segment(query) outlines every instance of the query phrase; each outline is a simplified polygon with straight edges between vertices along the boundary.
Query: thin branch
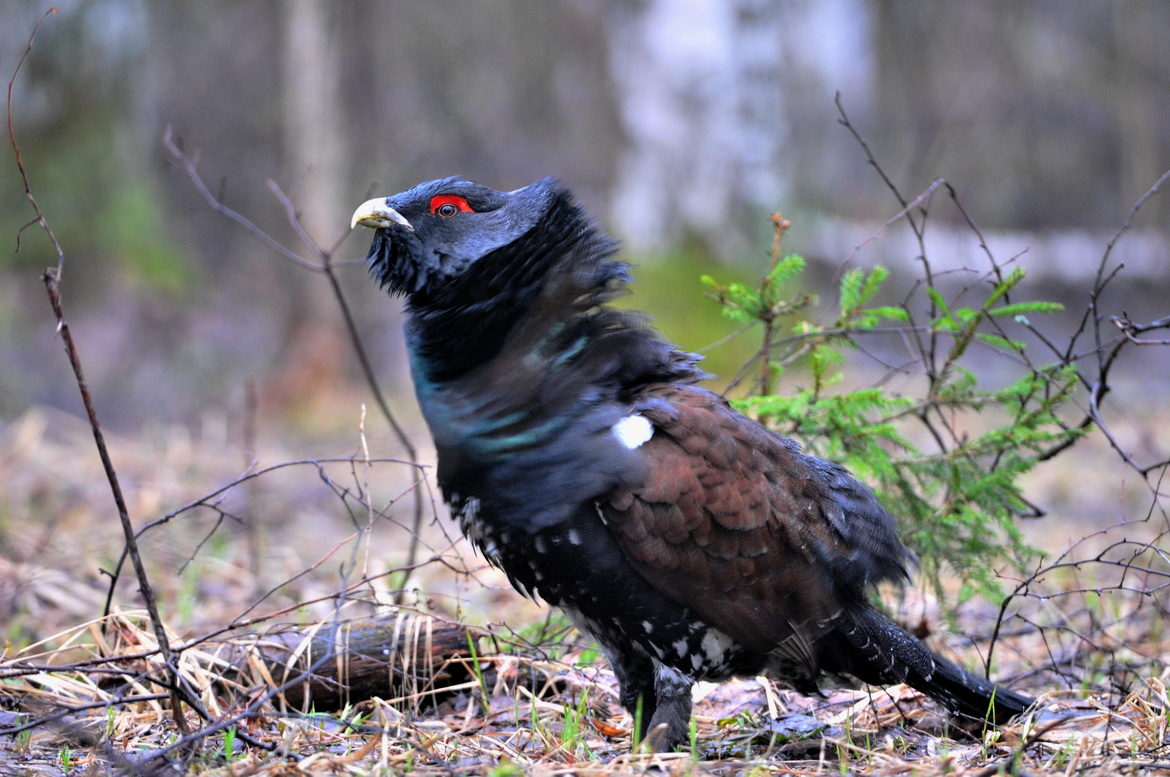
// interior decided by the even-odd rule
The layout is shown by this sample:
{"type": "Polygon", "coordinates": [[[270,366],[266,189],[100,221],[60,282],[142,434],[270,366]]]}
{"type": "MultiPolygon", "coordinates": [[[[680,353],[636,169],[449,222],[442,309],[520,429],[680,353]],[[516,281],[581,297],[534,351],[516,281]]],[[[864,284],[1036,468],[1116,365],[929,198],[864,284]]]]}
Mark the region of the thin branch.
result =
{"type": "Polygon", "coordinates": [[[7,123],[10,140],[26,194],[36,214],[36,223],[47,233],[57,252],[58,262],[57,267],[45,269],[42,277],[57,324],[57,330],[65,347],[91,428],[99,455],[114,499],[125,541],[125,548],[131,559],[153,630],[164,659],[172,701],[172,714],[180,733],[189,733],[183,711],[182,701],[192,702],[192,695],[179,693],[183,681],[155,600],[153,591],[136,542],[134,530],[118,477],[108,450],[70,328],[65,319],[60,293],[60,285],[64,268],[64,252],[39,207],[26,172],[13,126],[11,96],[18,73],[32,50],[33,40],[47,16],[57,11],[53,8],[46,12],[37,23],[8,85],[7,123]]]}
{"type": "MultiPolygon", "coordinates": [[[[320,468],[322,464],[349,462],[353,459],[346,457],[332,457],[281,462],[267,467],[251,470],[209,493],[140,526],[134,535],[137,540],[156,527],[168,523],[179,515],[199,507],[212,506],[213,500],[221,499],[229,492],[242,484],[249,483],[269,473],[289,467],[310,465],[320,468]]],[[[111,610],[113,593],[128,554],[124,548],[121,556],[112,571],[104,571],[111,579],[103,616],[109,616],[111,610]]],[[[424,465],[397,458],[371,458],[370,463],[399,463],[422,469],[424,465]]]]}
{"type": "Polygon", "coordinates": [[[862,248],[880,238],[890,226],[903,219],[907,220],[917,232],[917,227],[912,220],[911,211],[923,202],[929,199],[939,187],[945,185],[949,186],[943,178],[936,178],[931,184],[897,213],[888,219],[872,234],[853,248],[841,264],[849,264],[862,248]]]}
{"type": "MultiPolygon", "coordinates": [[[[276,183],[269,180],[269,188],[285,208],[286,216],[296,232],[307,245],[316,252],[345,322],[350,341],[369,389],[381,412],[411,460],[418,460],[417,450],[405,430],[396,419],[380,386],[360,336],[356,322],[333,265],[332,254],[322,251],[303,228],[291,199],[287,197],[276,183]]],[[[416,490],[413,507],[413,520],[410,544],[408,548],[406,567],[413,567],[417,559],[424,508],[423,500],[416,490]]],[[[397,603],[402,603],[400,591],[397,603]]]]}
{"type": "MultiPolygon", "coordinates": [[[[877,161],[868,144],[852,124],[844,108],[841,93],[837,92],[834,97],[834,101],[840,116],[839,123],[849,131],[863,151],[867,159],[867,163],[871,165],[882,180],[902,205],[904,210],[909,210],[910,204],[904,198],[897,187],[888,176],[877,161]]],[[[911,215],[907,219],[916,236],[921,239],[921,233],[917,224],[911,215]]]]}
{"type": "Polygon", "coordinates": [[[1112,316],[1111,320],[1122,332],[1127,341],[1137,346],[1156,345],[1170,345],[1170,339],[1151,340],[1135,337],[1138,334],[1157,329],[1170,328],[1170,317],[1166,317],[1144,324],[1136,324],[1123,315],[1121,316],[1112,316]]]}
{"type": "Polygon", "coordinates": [[[26,228],[37,225],[47,234],[55,250],[58,260],[56,271],[56,276],[59,280],[64,270],[64,255],[63,250],[43,214],[33,193],[15,134],[12,113],[12,95],[16,79],[32,51],[35,38],[41,26],[49,15],[57,14],[57,7],[52,7],[41,16],[29,37],[25,50],[20,57],[7,86],[7,104],[6,108],[7,126],[11,146],[14,150],[15,162],[23,184],[25,194],[35,213],[35,218],[18,229],[16,236],[16,252],[20,253],[21,243],[21,235],[26,228]]]}
{"type": "Polygon", "coordinates": [[[248,218],[227,206],[206,186],[198,172],[196,159],[186,154],[175,141],[171,127],[167,126],[163,140],[164,144],[198,192],[203,196],[209,207],[245,228],[251,234],[275,252],[303,268],[316,272],[322,272],[324,267],[305,258],[278,242],[248,218]]]}
{"type": "Polygon", "coordinates": [[[269,187],[285,210],[288,220],[302,240],[316,252],[321,264],[316,267],[325,273],[330,282],[332,291],[342,313],[351,342],[368,386],[380,410],[411,460],[417,460],[417,450],[391,410],[383,392],[380,387],[360,336],[356,322],[333,267],[331,255],[321,250],[303,228],[292,202],[274,182],[269,181],[269,187]]]}
{"type": "MultiPolygon", "coordinates": [[[[287,220],[298,237],[315,257],[316,261],[309,260],[281,244],[248,218],[225,205],[205,184],[198,171],[197,159],[189,155],[175,142],[172,130],[168,127],[164,136],[164,144],[193,185],[213,210],[238,223],[273,251],[300,266],[326,275],[333,295],[342,314],[350,341],[366,383],[379,409],[409,458],[417,461],[418,452],[406,431],[397,420],[380,386],[359,333],[355,318],[336,273],[337,262],[332,257],[348,233],[343,234],[329,250],[323,249],[305,230],[291,198],[272,180],[267,181],[267,186],[284,209],[287,220]]],[[[413,528],[411,541],[408,547],[406,568],[412,569],[417,559],[424,508],[423,499],[416,491],[413,508],[413,528]]]]}

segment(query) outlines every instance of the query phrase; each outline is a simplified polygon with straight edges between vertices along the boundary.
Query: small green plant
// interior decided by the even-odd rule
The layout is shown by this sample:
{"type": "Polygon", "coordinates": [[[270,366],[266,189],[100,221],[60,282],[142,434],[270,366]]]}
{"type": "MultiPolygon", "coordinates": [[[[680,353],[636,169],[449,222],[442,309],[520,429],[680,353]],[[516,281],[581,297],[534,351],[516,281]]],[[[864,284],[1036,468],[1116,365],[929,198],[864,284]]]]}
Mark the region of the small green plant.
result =
{"type": "Polygon", "coordinates": [[[520,766],[510,761],[503,761],[487,771],[487,777],[521,777],[525,772],[520,766]]]}
{"type": "Polygon", "coordinates": [[[64,745],[59,754],[59,761],[63,771],[66,775],[71,771],[73,755],[71,750],[68,745],[64,745]]]}
{"type": "Polygon", "coordinates": [[[642,745],[641,736],[643,713],[643,697],[639,696],[636,702],[633,717],[633,724],[631,732],[631,752],[637,752],[642,745]]]}
{"type": "Polygon", "coordinates": [[[339,720],[344,723],[349,731],[358,732],[364,726],[371,716],[371,712],[363,712],[347,704],[343,710],[338,716],[339,720]]]}
{"type": "Polygon", "coordinates": [[[593,759],[586,742],[586,733],[588,712],[586,695],[582,693],[575,705],[563,704],[563,725],[561,735],[561,742],[566,752],[583,757],[587,759],[593,759]]]}
{"type": "Polygon", "coordinates": [[[1020,477],[1082,433],[1061,421],[1058,412],[1077,385],[1078,375],[1073,364],[1035,365],[1024,357],[1025,344],[1008,337],[1002,323],[1059,310],[1061,305],[1045,301],[1011,302],[1010,295],[1024,277],[1023,268],[987,275],[987,291],[975,306],[959,307],[930,284],[918,284],[923,294],[896,305],[874,304],[890,275],[886,268],[852,269],[842,275],[833,312],[819,311],[817,295],[792,289],[806,268],[798,255],[780,256],[781,239],[789,224],[776,214],[770,269],[756,286],[702,279],[727,316],[741,325],[737,333],[762,329],[762,345],[732,385],[742,381],[754,363],[759,370],[750,395],[735,404],[772,428],[800,440],[811,453],[841,463],[876,489],[889,511],[898,517],[903,538],[921,559],[921,572],[941,601],[949,601],[941,582],[946,569],[962,579],[959,602],[977,593],[997,600],[1001,595],[995,570],[1008,562],[1022,571],[1038,556],[1019,531],[1016,518],[1036,511],[1021,494],[1020,477]],[[899,396],[882,387],[845,388],[845,355],[869,336],[895,337],[911,345],[923,389],[916,396],[899,396]],[[978,346],[1010,355],[1021,373],[1007,387],[987,388],[963,360],[978,346]],[[799,366],[806,386],[777,394],[777,379],[799,366]]]}
{"type": "Polygon", "coordinates": [[[995,749],[999,745],[1001,734],[999,730],[991,728],[989,724],[984,723],[981,733],[981,752],[983,760],[992,760],[995,755],[995,749]]]}
{"type": "Polygon", "coordinates": [[[837,745],[836,750],[839,774],[843,776],[850,774],[850,761],[847,749],[841,745],[837,745]]]}
{"type": "Polygon", "coordinates": [[[1053,771],[1062,769],[1071,762],[1073,756],[1074,746],[1074,741],[1070,738],[1062,747],[1054,752],[1048,761],[1046,765],[1048,769],[1053,771]]]}
{"type": "Polygon", "coordinates": [[[480,692],[482,705],[485,715],[489,714],[490,708],[490,696],[483,673],[479,658],[478,652],[477,641],[469,630],[467,637],[471,663],[471,670],[477,682],[477,686],[480,692]]]}
{"type": "Polygon", "coordinates": [[[234,762],[236,758],[235,748],[236,740],[236,727],[230,727],[224,731],[224,757],[225,763],[230,764],[234,762]]]}
{"type": "Polygon", "coordinates": [[[887,740],[887,749],[892,752],[904,757],[907,755],[912,748],[911,742],[902,734],[894,734],[887,740]]]}
{"type": "Polygon", "coordinates": [[[488,777],[522,777],[524,772],[518,765],[509,761],[505,761],[497,764],[488,770],[488,777]]]}
{"type": "Polygon", "coordinates": [[[19,732],[15,738],[15,750],[16,754],[23,757],[29,754],[31,747],[31,739],[32,733],[31,729],[26,729],[19,732]]]}

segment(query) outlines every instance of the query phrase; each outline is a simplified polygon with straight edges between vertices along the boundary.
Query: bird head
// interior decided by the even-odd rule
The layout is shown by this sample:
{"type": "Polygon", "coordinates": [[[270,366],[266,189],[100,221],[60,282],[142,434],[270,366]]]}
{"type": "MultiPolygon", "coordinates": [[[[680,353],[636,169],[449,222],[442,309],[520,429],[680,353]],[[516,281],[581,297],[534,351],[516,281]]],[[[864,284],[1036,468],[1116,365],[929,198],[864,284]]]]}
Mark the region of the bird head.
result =
{"type": "MultiPolygon", "coordinates": [[[[566,189],[550,177],[520,189],[504,193],[453,177],[422,183],[400,194],[368,200],[352,216],[351,226],[363,225],[376,229],[367,259],[371,274],[392,293],[404,295],[414,305],[426,305],[445,298],[467,300],[481,295],[470,288],[453,288],[467,285],[459,280],[487,274],[472,271],[486,257],[519,241],[547,216],[558,202],[568,204],[571,199],[566,189]]],[[[508,261],[490,262],[493,276],[507,270],[508,261]]]]}
{"type": "Polygon", "coordinates": [[[423,384],[450,381],[501,354],[512,375],[530,375],[511,368],[522,364],[531,370],[543,365],[555,373],[572,365],[590,365],[590,380],[632,383],[669,374],[677,379],[698,380],[704,375],[694,367],[695,359],[660,341],[639,314],[607,307],[606,303],[623,292],[630,278],[627,265],[611,259],[618,245],[596,227],[564,185],[550,177],[514,191],[501,192],[453,177],[420,184],[402,193],[365,202],[355,211],[351,223],[375,229],[367,260],[372,276],[391,292],[407,298],[407,339],[417,380],[423,384]]]}

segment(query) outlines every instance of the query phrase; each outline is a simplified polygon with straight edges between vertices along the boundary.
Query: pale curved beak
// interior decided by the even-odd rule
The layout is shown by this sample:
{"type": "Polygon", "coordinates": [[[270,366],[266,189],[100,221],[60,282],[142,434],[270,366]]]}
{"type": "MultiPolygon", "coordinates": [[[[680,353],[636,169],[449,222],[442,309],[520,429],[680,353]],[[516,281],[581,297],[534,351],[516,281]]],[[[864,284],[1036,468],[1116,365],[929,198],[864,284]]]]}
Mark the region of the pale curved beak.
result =
{"type": "Polygon", "coordinates": [[[402,226],[413,233],[414,229],[407,219],[386,204],[386,198],[376,198],[363,203],[354,213],[351,220],[351,229],[359,225],[374,228],[384,228],[396,225],[402,226]]]}

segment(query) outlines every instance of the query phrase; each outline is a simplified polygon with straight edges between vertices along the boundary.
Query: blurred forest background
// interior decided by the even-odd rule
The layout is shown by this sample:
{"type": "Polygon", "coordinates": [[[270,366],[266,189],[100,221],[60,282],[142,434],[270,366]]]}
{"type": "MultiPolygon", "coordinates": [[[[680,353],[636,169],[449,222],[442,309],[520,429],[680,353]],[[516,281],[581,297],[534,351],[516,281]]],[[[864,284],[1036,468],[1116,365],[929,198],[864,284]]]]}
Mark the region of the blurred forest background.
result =
{"type": "MultiPolygon", "coordinates": [[[[1104,248],[1136,201],[1170,164],[1170,5],[1165,2],[764,0],[484,0],[462,2],[64,0],[43,28],[11,95],[15,128],[36,196],[66,252],[64,302],[100,414],[108,429],[130,438],[178,433],[220,451],[226,475],[245,466],[239,451],[275,443],[291,458],[353,453],[360,403],[370,401],[326,281],[277,256],[253,236],[209,208],[161,143],[168,126],[222,200],[288,246],[300,246],[267,180],[292,194],[309,233],[324,246],[345,238],[350,212],[365,199],[453,173],[504,190],[553,174],[568,182],[639,267],[634,302],[650,310],[669,338],[693,350],[715,341],[732,329],[697,280],[702,271],[748,279],[762,274],[771,242],[767,214],[778,209],[794,222],[784,246],[809,258],[817,291],[831,303],[842,263],[893,268],[887,304],[896,304],[912,281],[917,249],[904,223],[853,252],[901,209],[838,120],[836,94],[886,170],[909,199],[945,176],[1001,261],[1017,255],[1030,274],[1019,295],[1066,302],[1068,328],[1082,311],[1104,248]],[[249,419],[249,385],[260,409],[249,419]]],[[[15,253],[17,230],[32,217],[6,143],[0,159],[0,437],[14,447],[16,423],[30,413],[80,417],[80,406],[39,276],[56,258],[43,232],[28,229],[15,253]]],[[[370,234],[362,230],[342,242],[336,259],[363,338],[399,418],[424,441],[402,355],[398,307],[368,281],[362,264],[370,234]]],[[[1126,264],[1101,311],[1146,321],[1164,314],[1170,279],[1169,198],[1152,198],[1113,257],[1126,264]]],[[[1170,372],[1164,349],[1129,349],[1127,409],[1156,438],[1170,372]]],[[[933,214],[929,236],[934,260],[951,268],[979,264],[980,248],[952,205],[933,214]]],[[[10,76],[45,2],[8,2],[0,10],[0,72],[10,76]]],[[[728,377],[752,350],[735,344],[709,353],[709,370],[728,377]]],[[[366,424],[379,455],[404,453],[380,420],[366,424]]]]}
{"type": "MultiPolygon", "coordinates": [[[[12,76],[37,20],[54,4],[11,91],[11,118],[35,196],[64,250],[63,301],[166,625],[179,634],[383,613],[389,603],[466,622],[504,621],[528,654],[546,611],[523,600],[445,529],[437,497],[405,459],[434,462],[404,361],[400,311],[365,275],[369,230],[348,231],[349,216],[362,201],[449,174],[508,190],[549,175],[561,177],[624,247],[637,279],[631,303],[650,312],[669,340],[704,353],[720,388],[757,349],[758,336],[722,343],[734,328],[699,278],[756,282],[769,267],[772,211],[792,220],[783,248],[809,260],[802,282],[822,300],[810,319],[831,322],[842,272],[884,264],[892,273],[873,305],[897,306],[922,287],[922,252],[893,195],[839,116],[836,98],[906,201],[945,177],[1000,265],[1028,268],[1011,301],[1056,300],[1067,308],[1033,323],[1063,345],[1084,316],[1107,245],[1170,164],[1170,2],[1069,0],[385,0],[9,0],[0,4],[0,74],[12,76]],[[310,257],[269,182],[290,195],[309,236],[335,251],[339,280],[378,378],[415,451],[392,432],[373,401],[327,278],[298,266],[210,207],[163,142],[168,132],[197,163],[210,192],[283,245],[310,257]]],[[[1170,348],[1127,344],[1108,316],[1149,322],[1170,316],[1170,190],[1148,199],[1111,255],[1107,271],[1124,264],[1097,301],[1101,338],[1090,323],[1071,360],[1090,377],[1108,371],[1112,390],[1088,438],[1027,474],[1025,493],[1048,518],[1020,522],[1025,538],[1057,560],[1015,589],[1025,639],[1041,623],[1043,647],[1000,647],[995,659],[1045,693],[1103,690],[1118,701],[1142,678],[1164,677],[1166,490],[1170,348]],[[1105,371],[1096,357],[1116,342],[1126,346],[1105,371]],[[1080,671],[1083,648],[1111,677],[1080,671]]],[[[40,275],[58,259],[27,201],[10,145],[0,145],[0,629],[6,661],[96,637],[87,625],[104,610],[138,606],[139,586],[123,563],[124,539],[40,275]]],[[[966,283],[977,307],[988,294],[989,256],[943,188],[930,198],[925,250],[948,299],[966,283]]],[[[841,389],[879,387],[911,397],[925,384],[880,366],[915,362],[905,331],[863,343],[841,389]]],[[[1012,349],[983,347],[964,360],[984,388],[1003,388],[1027,372],[1012,349]]],[[[976,638],[997,623],[996,603],[971,599],[954,633],[976,638]]],[[[927,631],[937,609],[911,589],[899,602],[927,631]]],[[[956,436],[986,432],[988,413],[954,411],[956,436]]],[[[1071,425],[1088,415],[1088,379],[1065,409],[1071,425]]],[[[797,368],[782,374],[777,392],[794,396],[810,378],[797,368]]],[[[1162,708],[1150,717],[1164,755],[1164,685],[1162,708]]],[[[77,709],[91,715],[91,691],[79,685],[77,709]]],[[[1054,352],[1025,331],[1039,362],[1054,352]]],[[[1023,576],[1009,567],[1001,578],[1008,593],[1023,576]]],[[[1120,727],[1119,753],[1138,747],[1120,727]]]]}
{"type": "MultiPolygon", "coordinates": [[[[1071,297],[1077,308],[1105,243],[1135,201],[1170,163],[1170,4],[1151,2],[864,2],[860,0],[489,0],[463,3],[369,2],[143,2],[139,0],[65,0],[44,28],[13,94],[15,126],[36,193],[67,253],[66,301],[105,423],[132,432],[147,424],[198,425],[205,415],[238,412],[248,380],[260,386],[266,418],[293,416],[311,427],[315,393],[342,391],[359,380],[324,280],[280,260],[250,235],[207,207],[161,146],[165,127],[201,158],[200,171],[227,203],[289,245],[297,245],[266,179],[293,193],[311,235],[326,245],[345,235],[349,213],[371,193],[390,194],[431,178],[457,174],[504,190],[552,174],[563,178],[626,245],[661,327],[688,348],[699,348],[724,333],[715,305],[702,299],[697,269],[712,258],[749,277],[759,274],[769,243],[766,213],[778,209],[795,222],[786,247],[835,270],[850,250],[900,209],[837,120],[835,92],[898,186],[913,197],[939,175],[949,180],[1002,259],[1022,252],[1039,296],[1071,297]]],[[[77,412],[76,392],[60,354],[38,272],[55,260],[45,237],[33,230],[14,254],[16,229],[31,217],[6,143],[0,154],[0,423],[42,403],[77,412]]],[[[343,274],[381,375],[405,391],[395,303],[384,300],[356,261],[343,274]]],[[[1164,292],[1170,271],[1166,227],[1170,198],[1152,199],[1119,255],[1133,288],[1164,292]]],[[[45,2],[16,2],[0,9],[0,72],[9,75],[45,2]]],[[[914,249],[895,232],[853,257],[855,264],[913,268],[914,249]]],[[[969,234],[957,232],[953,246],[939,223],[933,236],[958,263],[977,255],[969,234]]],[[[338,260],[362,260],[369,236],[363,231],[344,242],[338,260]]],[[[1155,311],[1138,297],[1119,302],[1136,321],[1155,311]]],[[[735,369],[736,352],[711,356],[719,373],[735,369]]]]}

